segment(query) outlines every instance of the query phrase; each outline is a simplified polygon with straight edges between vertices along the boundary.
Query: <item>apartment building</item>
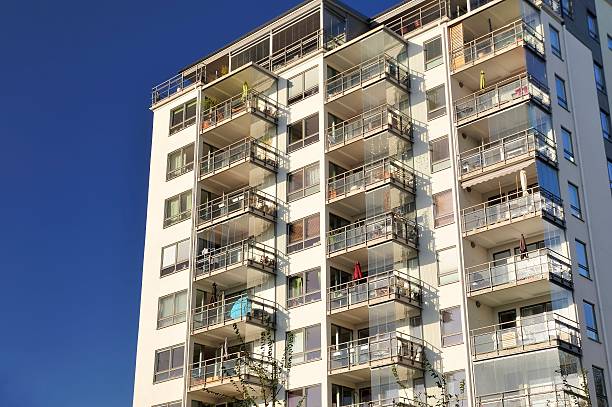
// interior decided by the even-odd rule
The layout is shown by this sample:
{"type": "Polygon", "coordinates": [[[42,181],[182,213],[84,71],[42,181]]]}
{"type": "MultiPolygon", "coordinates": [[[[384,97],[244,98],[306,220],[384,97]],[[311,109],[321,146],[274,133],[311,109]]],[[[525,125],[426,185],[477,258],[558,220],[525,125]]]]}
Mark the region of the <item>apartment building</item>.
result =
{"type": "Polygon", "coordinates": [[[611,4],[606,0],[446,0],[406,1],[371,18],[336,0],[308,0],[223,48],[182,69],[180,73],[152,89],[153,134],[139,332],[133,406],[196,407],[237,405],[243,384],[262,400],[271,393],[262,380],[290,349],[291,367],[284,372],[277,398],[288,406],[427,406],[451,396],[450,406],[607,406],[610,381],[609,337],[612,278],[606,269],[612,262],[612,158],[606,78],[610,81],[611,4]]]}

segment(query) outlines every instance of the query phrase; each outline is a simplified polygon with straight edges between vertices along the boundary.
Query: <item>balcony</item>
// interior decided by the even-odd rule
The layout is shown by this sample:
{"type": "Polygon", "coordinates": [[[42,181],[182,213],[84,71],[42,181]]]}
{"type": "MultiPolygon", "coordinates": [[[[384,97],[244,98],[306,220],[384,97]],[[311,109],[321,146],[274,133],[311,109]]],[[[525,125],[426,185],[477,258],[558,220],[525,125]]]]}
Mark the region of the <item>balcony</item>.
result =
{"type": "Polygon", "coordinates": [[[563,20],[563,13],[561,4],[561,0],[536,0],[534,3],[544,10],[548,11],[552,16],[558,18],[556,19],[563,20]]]}
{"type": "Polygon", "coordinates": [[[195,276],[196,281],[205,280],[211,283],[215,283],[222,289],[237,286],[245,286],[250,287],[258,285],[267,278],[275,274],[277,269],[277,252],[274,248],[250,239],[224,246],[215,250],[205,250],[196,257],[195,276]]]}
{"type": "Polygon", "coordinates": [[[203,228],[246,214],[257,216],[263,219],[275,222],[277,218],[278,203],[275,197],[251,187],[248,187],[222,196],[200,205],[198,212],[198,227],[203,228]]]}
{"type": "Polygon", "coordinates": [[[527,101],[533,101],[545,108],[550,108],[550,97],[548,88],[526,72],[521,74],[501,81],[489,87],[457,100],[454,102],[455,122],[458,127],[527,101]]]}
{"type": "Polygon", "coordinates": [[[532,407],[586,407],[591,406],[590,401],[582,389],[566,384],[552,384],[546,385],[531,386],[503,393],[492,394],[488,395],[476,396],[475,405],[478,407],[515,407],[519,406],[532,407]]]}
{"type": "Polygon", "coordinates": [[[198,307],[192,310],[192,334],[210,340],[222,341],[227,337],[231,337],[235,335],[233,324],[237,325],[240,333],[246,343],[260,338],[260,334],[268,329],[275,329],[277,304],[272,301],[248,294],[234,296],[230,296],[207,305],[198,307]]]}
{"type": "Polygon", "coordinates": [[[466,268],[466,289],[468,297],[476,299],[485,305],[494,306],[515,303],[530,298],[534,298],[551,293],[550,282],[569,290],[573,289],[571,263],[569,259],[549,249],[539,249],[524,254],[520,254],[501,260],[494,261],[466,268]]]}
{"type": "Polygon", "coordinates": [[[428,24],[436,22],[446,17],[447,17],[447,9],[449,9],[446,0],[433,0],[418,8],[410,10],[401,16],[390,21],[384,23],[387,27],[399,35],[403,36],[419,30],[428,24]]]}
{"type": "Polygon", "coordinates": [[[422,340],[399,332],[391,332],[330,346],[328,350],[328,370],[330,375],[337,375],[353,381],[365,381],[370,380],[370,369],[383,366],[393,365],[397,366],[399,375],[407,375],[399,370],[411,370],[415,369],[420,371],[424,370],[425,348],[422,340]]]}
{"type": "Polygon", "coordinates": [[[404,397],[398,396],[398,397],[386,399],[380,399],[351,404],[347,405],[343,405],[342,407],[429,407],[426,403],[417,400],[411,399],[404,397]]]}
{"type": "Polygon", "coordinates": [[[247,138],[202,157],[199,176],[202,183],[215,187],[221,186],[226,190],[237,189],[244,185],[260,184],[258,182],[250,182],[262,180],[267,173],[276,173],[279,165],[280,154],[278,150],[262,141],[251,138],[247,138]]]}

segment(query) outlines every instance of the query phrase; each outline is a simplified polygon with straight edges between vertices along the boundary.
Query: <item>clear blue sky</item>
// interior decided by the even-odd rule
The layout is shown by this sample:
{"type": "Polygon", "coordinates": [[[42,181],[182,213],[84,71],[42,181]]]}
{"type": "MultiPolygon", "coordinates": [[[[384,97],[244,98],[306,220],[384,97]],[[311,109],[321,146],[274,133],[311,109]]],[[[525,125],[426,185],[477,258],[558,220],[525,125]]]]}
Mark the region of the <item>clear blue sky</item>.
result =
{"type": "MultiPolygon", "coordinates": [[[[150,86],[171,76],[180,68],[226,44],[296,4],[300,1],[215,1],[91,1],[3,0],[0,15],[0,127],[2,158],[0,162],[1,201],[0,254],[2,258],[0,288],[0,405],[4,407],[110,407],[131,405],[140,292],[152,114],[148,109],[150,86]]],[[[400,0],[348,0],[353,7],[369,16],[400,0]]]]}

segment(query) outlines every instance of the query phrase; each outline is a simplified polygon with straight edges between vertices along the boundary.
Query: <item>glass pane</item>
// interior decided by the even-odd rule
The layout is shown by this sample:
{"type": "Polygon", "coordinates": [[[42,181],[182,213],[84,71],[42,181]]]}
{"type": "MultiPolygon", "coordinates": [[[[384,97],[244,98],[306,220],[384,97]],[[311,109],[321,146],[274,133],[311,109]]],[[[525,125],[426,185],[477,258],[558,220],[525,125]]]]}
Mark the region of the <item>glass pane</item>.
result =
{"type": "Polygon", "coordinates": [[[291,276],[289,279],[289,298],[294,298],[302,295],[303,285],[303,280],[301,275],[297,275],[299,276],[291,276]]]}
{"type": "Polygon", "coordinates": [[[187,299],[187,292],[181,292],[176,295],[175,302],[175,306],[174,313],[177,314],[181,313],[186,311],[187,299]]]}
{"type": "Polygon", "coordinates": [[[299,241],[303,240],[304,234],[304,222],[305,221],[301,220],[294,223],[289,224],[289,243],[299,242],[299,241]]]}
{"type": "Polygon", "coordinates": [[[307,90],[315,87],[318,86],[318,68],[314,68],[316,69],[311,69],[305,72],[304,75],[304,90],[307,90]]]}
{"type": "Polygon", "coordinates": [[[177,249],[176,245],[173,245],[162,249],[162,268],[164,268],[175,264],[176,254],[176,249],[177,249]]]}
{"type": "Polygon", "coordinates": [[[166,350],[157,353],[156,356],[155,371],[158,372],[166,370],[168,370],[170,365],[170,350],[166,350]]]}
{"type": "Polygon", "coordinates": [[[442,315],[442,327],[443,335],[446,336],[462,332],[460,308],[457,307],[441,311],[442,315]]]}
{"type": "Polygon", "coordinates": [[[195,117],[196,113],[196,101],[195,99],[192,101],[187,103],[185,116],[187,120],[191,118],[195,117]]]}
{"type": "Polygon", "coordinates": [[[314,292],[320,290],[320,270],[312,270],[305,273],[306,281],[306,293],[314,292]]]}
{"type": "Polygon", "coordinates": [[[319,184],[319,168],[318,163],[317,165],[306,167],[304,170],[304,187],[308,187],[319,184]]]}
{"type": "Polygon", "coordinates": [[[303,396],[301,388],[300,390],[293,390],[288,392],[288,397],[287,395],[288,403],[288,407],[297,407],[299,406],[303,396]]]}
{"type": "Polygon", "coordinates": [[[321,387],[322,386],[318,385],[316,386],[310,387],[306,389],[306,399],[305,406],[308,407],[320,407],[321,405],[321,387]]]}
{"type": "Polygon", "coordinates": [[[183,366],[184,351],[184,347],[182,346],[180,347],[174,348],[172,351],[172,363],[171,368],[177,368],[183,366]]]}
{"type": "Polygon", "coordinates": [[[288,99],[290,100],[296,96],[302,94],[304,90],[303,85],[303,79],[302,75],[299,75],[289,80],[288,81],[288,99]]]}
{"type": "Polygon", "coordinates": [[[304,332],[305,331],[302,330],[294,332],[293,353],[300,353],[304,351],[304,332]]]}
{"type": "Polygon", "coordinates": [[[320,325],[316,325],[308,328],[306,328],[306,337],[305,350],[308,351],[313,350],[320,349],[321,345],[321,329],[320,325]]]}
{"type": "Polygon", "coordinates": [[[177,263],[182,263],[183,261],[187,261],[189,260],[190,248],[190,242],[189,240],[185,240],[183,241],[182,241],[177,244],[178,248],[177,257],[177,263]]]}
{"type": "Polygon", "coordinates": [[[184,109],[182,107],[172,112],[171,122],[171,126],[173,127],[179,124],[183,121],[183,113],[184,109]]]}
{"type": "Polygon", "coordinates": [[[320,229],[319,218],[319,214],[310,217],[306,219],[306,228],[305,235],[306,239],[319,236],[320,229]]]}
{"type": "Polygon", "coordinates": [[[160,319],[168,317],[174,314],[174,297],[172,296],[166,296],[168,297],[160,298],[159,303],[159,317],[160,319]]]}
{"type": "Polygon", "coordinates": [[[289,142],[289,144],[291,144],[299,141],[303,139],[302,124],[301,120],[300,122],[295,123],[288,126],[289,142]]]}
{"type": "Polygon", "coordinates": [[[180,198],[176,197],[174,198],[170,198],[172,199],[166,201],[166,217],[167,219],[172,218],[178,215],[179,213],[179,199],[180,198]]]}
{"type": "Polygon", "coordinates": [[[319,114],[315,115],[305,119],[305,133],[306,137],[318,133],[319,126],[318,115],[319,114]]]}

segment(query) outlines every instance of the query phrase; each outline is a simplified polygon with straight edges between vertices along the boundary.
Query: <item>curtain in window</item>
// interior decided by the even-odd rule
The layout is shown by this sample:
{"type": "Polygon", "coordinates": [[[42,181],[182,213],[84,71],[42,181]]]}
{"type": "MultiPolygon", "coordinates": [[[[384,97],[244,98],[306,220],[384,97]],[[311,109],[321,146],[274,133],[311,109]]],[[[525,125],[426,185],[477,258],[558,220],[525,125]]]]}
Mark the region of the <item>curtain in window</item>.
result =
{"type": "Polygon", "coordinates": [[[177,314],[186,312],[187,304],[187,294],[186,292],[182,292],[177,294],[176,294],[174,307],[174,313],[177,314]]]}
{"type": "Polygon", "coordinates": [[[431,150],[431,156],[432,164],[438,163],[449,159],[449,146],[448,137],[446,136],[439,139],[433,140],[430,142],[431,150]]]}
{"type": "Polygon", "coordinates": [[[190,250],[190,243],[189,239],[184,241],[180,242],[177,244],[178,248],[176,256],[177,263],[180,263],[184,261],[188,261],[189,260],[190,250]]]}
{"type": "Polygon", "coordinates": [[[172,245],[172,246],[167,247],[162,250],[162,268],[163,268],[174,265],[176,259],[177,249],[176,245],[172,245]]]}
{"type": "Polygon", "coordinates": [[[303,279],[301,275],[297,276],[291,276],[289,280],[289,298],[295,298],[301,296],[303,292],[303,279]]]}
{"type": "Polygon", "coordinates": [[[319,184],[319,167],[320,166],[316,165],[315,166],[311,166],[304,169],[304,183],[305,187],[308,187],[319,184]]]}
{"type": "Polygon", "coordinates": [[[291,99],[302,94],[304,90],[303,81],[303,75],[299,75],[295,77],[288,80],[288,100],[292,100],[291,99]]]}
{"type": "Polygon", "coordinates": [[[166,296],[168,297],[161,298],[159,302],[159,320],[164,319],[169,317],[173,315],[174,313],[174,297],[172,296],[166,296]]]}
{"type": "Polygon", "coordinates": [[[180,213],[180,202],[179,198],[172,198],[172,199],[166,202],[166,218],[168,219],[172,218],[176,216],[180,213]]]}
{"type": "Polygon", "coordinates": [[[306,219],[306,231],[305,235],[306,239],[317,237],[319,236],[320,231],[319,214],[315,215],[306,219]]]}
{"type": "Polygon", "coordinates": [[[316,69],[311,69],[305,72],[304,73],[304,90],[307,90],[318,86],[318,68],[314,68],[316,69]]]}
{"type": "Polygon", "coordinates": [[[289,225],[289,243],[293,243],[298,242],[303,240],[304,236],[304,220],[300,220],[289,225]]]}
{"type": "Polygon", "coordinates": [[[303,179],[304,175],[303,170],[301,170],[297,172],[292,174],[289,174],[288,189],[288,193],[290,194],[299,190],[303,189],[304,185],[303,179]]]}

